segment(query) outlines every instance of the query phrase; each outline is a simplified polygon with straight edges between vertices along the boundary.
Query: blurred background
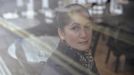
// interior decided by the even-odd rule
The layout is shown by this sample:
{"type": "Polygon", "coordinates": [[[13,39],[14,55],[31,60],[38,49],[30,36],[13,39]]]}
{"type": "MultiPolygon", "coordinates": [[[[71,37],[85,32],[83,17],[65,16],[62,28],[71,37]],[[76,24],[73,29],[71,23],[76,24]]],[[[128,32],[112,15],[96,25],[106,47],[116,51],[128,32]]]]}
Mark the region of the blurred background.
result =
{"type": "Polygon", "coordinates": [[[40,73],[43,69],[43,66],[47,60],[47,59],[51,54],[52,51],[48,52],[49,48],[46,47],[46,44],[50,46],[53,50],[57,47],[57,43],[59,42],[59,39],[57,35],[57,31],[56,27],[58,23],[56,23],[55,18],[56,14],[55,13],[56,11],[61,9],[65,6],[69,4],[76,3],[84,5],[88,10],[95,23],[94,27],[93,28],[93,34],[92,51],[95,58],[96,64],[98,69],[100,73],[100,75],[133,75],[134,67],[134,24],[134,1],[132,0],[0,0],[0,75],[40,75],[40,73]]]}

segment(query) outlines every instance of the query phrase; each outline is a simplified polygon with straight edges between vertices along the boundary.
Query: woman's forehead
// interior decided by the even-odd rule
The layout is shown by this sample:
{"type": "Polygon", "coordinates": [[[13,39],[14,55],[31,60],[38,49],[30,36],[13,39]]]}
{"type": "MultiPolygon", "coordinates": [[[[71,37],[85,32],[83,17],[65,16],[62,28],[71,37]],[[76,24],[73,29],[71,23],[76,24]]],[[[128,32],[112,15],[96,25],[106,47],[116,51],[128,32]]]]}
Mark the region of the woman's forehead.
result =
{"type": "Polygon", "coordinates": [[[69,14],[69,15],[73,22],[78,23],[81,25],[87,25],[88,23],[92,23],[91,22],[88,17],[83,15],[84,14],[76,13],[70,14],[72,13],[69,14]]]}

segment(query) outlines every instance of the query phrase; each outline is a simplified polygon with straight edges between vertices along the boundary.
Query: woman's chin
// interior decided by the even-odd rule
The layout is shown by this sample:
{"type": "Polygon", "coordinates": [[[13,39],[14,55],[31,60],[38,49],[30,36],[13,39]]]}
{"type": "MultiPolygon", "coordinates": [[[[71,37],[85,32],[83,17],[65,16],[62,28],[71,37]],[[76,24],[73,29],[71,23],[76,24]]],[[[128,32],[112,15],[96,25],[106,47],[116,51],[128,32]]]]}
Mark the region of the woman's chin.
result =
{"type": "Polygon", "coordinates": [[[80,48],[79,46],[78,50],[81,51],[88,51],[89,49],[89,47],[82,47],[80,48]]]}

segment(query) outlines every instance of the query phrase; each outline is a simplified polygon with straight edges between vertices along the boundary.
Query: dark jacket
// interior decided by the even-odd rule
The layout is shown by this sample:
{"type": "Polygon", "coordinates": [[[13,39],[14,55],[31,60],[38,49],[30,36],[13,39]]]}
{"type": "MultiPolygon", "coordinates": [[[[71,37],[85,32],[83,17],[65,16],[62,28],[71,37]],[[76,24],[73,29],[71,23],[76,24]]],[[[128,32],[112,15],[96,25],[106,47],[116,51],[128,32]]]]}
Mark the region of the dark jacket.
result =
{"type": "MultiPolygon", "coordinates": [[[[42,73],[42,75],[92,75],[90,72],[90,74],[85,72],[85,69],[84,71],[80,69],[82,68],[78,68],[70,63],[71,62],[66,61],[66,58],[62,58],[62,56],[57,55],[55,52],[57,52],[57,51],[68,57],[68,58],[72,60],[83,67],[92,72],[93,72],[94,75],[98,75],[98,72],[95,65],[95,64],[94,60],[92,65],[90,65],[92,68],[88,68],[84,66],[83,61],[79,60],[81,59],[81,55],[83,56],[85,52],[81,52],[68,46],[67,44],[60,42],[56,51],[51,55],[47,61],[47,62],[42,73]]],[[[90,57],[89,60],[90,61],[90,57]]],[[[88,63],[90,64],[90,62],[88,63]]]]}

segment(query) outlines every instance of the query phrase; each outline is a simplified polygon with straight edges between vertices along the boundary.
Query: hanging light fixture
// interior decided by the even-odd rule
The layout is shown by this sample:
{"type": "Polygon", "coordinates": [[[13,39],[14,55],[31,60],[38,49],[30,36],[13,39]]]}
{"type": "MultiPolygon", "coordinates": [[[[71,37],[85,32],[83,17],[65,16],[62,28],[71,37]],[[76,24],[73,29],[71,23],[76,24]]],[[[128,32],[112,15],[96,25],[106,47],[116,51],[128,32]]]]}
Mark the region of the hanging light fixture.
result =
{"type": "Polygon", "coordinates": [[[123,8],[121,4],[119,4],[117,0],[111,0],[110,5],[110,13],[114,15],[121,15],[123,12],[123,8]]]}

